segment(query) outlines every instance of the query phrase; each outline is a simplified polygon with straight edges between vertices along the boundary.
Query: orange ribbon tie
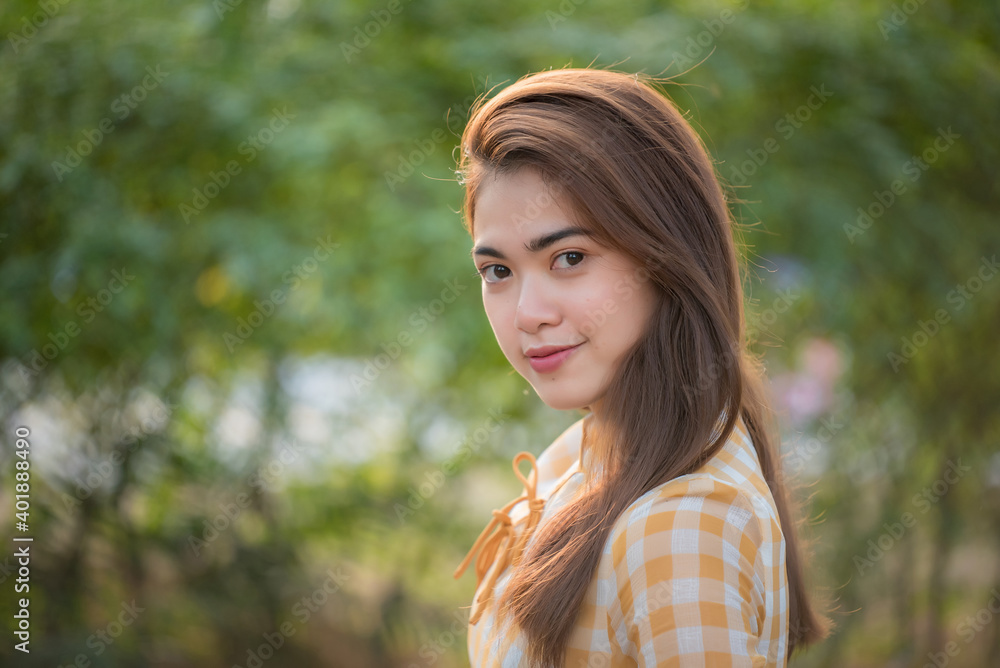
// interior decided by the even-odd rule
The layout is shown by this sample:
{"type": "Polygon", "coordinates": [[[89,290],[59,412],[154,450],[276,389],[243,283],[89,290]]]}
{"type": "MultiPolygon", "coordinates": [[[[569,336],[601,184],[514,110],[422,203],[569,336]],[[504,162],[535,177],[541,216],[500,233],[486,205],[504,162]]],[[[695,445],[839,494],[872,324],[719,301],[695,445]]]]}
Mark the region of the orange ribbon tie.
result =
{"type": "Polygon", "coordinates": [[[536,497],[537,477],[537,463],[535,458],[530,452],[520,452],[513,458],[513,469],[516,475],[524,484],[525,492],[502,508],[492,510],[493,518],[480,535],[454,574],[456,580],[463,574],[477,551],[480,551],[476,561],[477,589],[486,573],[497,558],[501,543],[506,542],[506,546],[493,570],[489,580],[476,600],[479,605],[477,612],[470,618],[470,624],[476,624],[486,605],[492,597],[495,584],[500,574],[510,565],[517,565],[530,538],[541,517],[545,500],[536,497]],[[516,544],[512,544],[513,526],[509,513],[514,506],[524,500],[528,501],[527,523],[516,544]],[[529,484],[530,475],[526,478],[519,469],[519,464],[526,459],[529,461],[536,478],[529,484]]]}

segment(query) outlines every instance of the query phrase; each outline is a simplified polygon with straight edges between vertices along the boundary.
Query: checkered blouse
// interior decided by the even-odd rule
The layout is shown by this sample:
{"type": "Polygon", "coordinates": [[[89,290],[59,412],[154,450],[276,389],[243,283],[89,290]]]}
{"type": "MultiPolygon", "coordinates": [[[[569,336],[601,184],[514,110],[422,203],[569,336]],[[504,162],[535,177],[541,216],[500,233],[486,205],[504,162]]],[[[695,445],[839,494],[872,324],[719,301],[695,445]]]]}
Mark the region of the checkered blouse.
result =
{"type": "MultiPolygon", "coordinates": [[[[631,504],[614,525],[568,642],[565,666],[576,668],[679,666],[785,666],[788,614],[785,566],[785,545],[777,512],[746,427],[741,418],[725,446],[699,470],[652,489],[631,504]]],[[[494,602],[500,598],[510,576],[510,566],[528,546],[538,524],[543,524],[581,489],[584,478],[581,460],[590,465],[580,439],[582,418],[556,439],[536,461],[528,452],[515,456],[514,467],[525,486],[525,493],[498,511],[454,576],[459,577],[477,551],[477,589],[471,612],[467,645],[472,667],[518,667],[525,652],[525,637],[511,629],[510,620],[497,624],[494,602]],[[524,459],[535,465],[526,480],[516,466],[524,459]]]]}

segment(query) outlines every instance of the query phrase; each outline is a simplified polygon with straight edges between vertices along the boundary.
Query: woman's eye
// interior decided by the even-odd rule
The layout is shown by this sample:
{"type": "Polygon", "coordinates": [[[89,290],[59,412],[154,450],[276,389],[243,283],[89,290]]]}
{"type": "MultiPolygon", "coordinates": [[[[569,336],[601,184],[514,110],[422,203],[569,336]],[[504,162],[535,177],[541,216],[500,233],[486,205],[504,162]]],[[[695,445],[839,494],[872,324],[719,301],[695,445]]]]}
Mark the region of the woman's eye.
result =
{"type": "Polygon", "coordinates": [[[484,267],[480,270],[480,274],[487,283],[492,283],[501,280],[510,276],[510,269],[502,265],[496,264],[492,264],[484,267]]]}
{"type": "Polygon", "coordinates": [[[576,251],[572,251],[568,252],[562,253],[557,257],[555,262],[556,268],[568,268],[579,264],[584,258],[584,254],[576,251]]]}

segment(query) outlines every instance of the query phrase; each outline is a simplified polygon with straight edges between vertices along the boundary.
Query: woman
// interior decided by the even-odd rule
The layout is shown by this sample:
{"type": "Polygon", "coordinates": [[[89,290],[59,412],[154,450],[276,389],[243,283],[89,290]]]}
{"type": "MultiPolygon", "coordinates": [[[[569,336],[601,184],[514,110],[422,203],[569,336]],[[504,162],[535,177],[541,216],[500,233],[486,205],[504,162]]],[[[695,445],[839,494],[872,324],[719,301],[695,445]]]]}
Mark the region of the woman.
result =
{"type": "Polygon", "coordinates": [[[691,127],[645,76],[586,69],[566,69],[532,74],[475,107],[463,136],[459,175],[465,187],[465,224],[474,241],[473,258],[482,279],[484,307],[503,354],[549,407],[587,412],[537,458],[521,452],[513,463],[526,491],[495,515],[454,576],[459,577],[476,554],[477,588],[469,626],[469,653],[473,666],[783,666],[792,650],[824,637],[828,621],[812,610],[804,585],[794,523],[784,489],[759,365],[746,349],[741,281],[731,219],[710,159],[691,127]],[[518,465],[525,460],[533,467],[526,478],[518,465]]]}

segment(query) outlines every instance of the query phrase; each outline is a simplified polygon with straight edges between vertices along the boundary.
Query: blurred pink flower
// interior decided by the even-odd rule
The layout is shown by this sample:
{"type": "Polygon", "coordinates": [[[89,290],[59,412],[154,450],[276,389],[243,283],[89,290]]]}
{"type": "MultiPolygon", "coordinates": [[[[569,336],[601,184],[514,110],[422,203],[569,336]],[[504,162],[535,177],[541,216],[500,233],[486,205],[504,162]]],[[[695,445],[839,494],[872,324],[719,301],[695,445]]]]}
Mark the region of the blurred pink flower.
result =
{"type": "Polygon", "coordinates": [[[826,339],[812,338],[805,342],[800,349],[795,370],[774,375],[771,382],[773,394],[779,411],[785,412],[794,424],[803,424],[830,409],[832,403],[835,384],[843,370],[843,361],[841,353],[833,343],[826,339]]]}

